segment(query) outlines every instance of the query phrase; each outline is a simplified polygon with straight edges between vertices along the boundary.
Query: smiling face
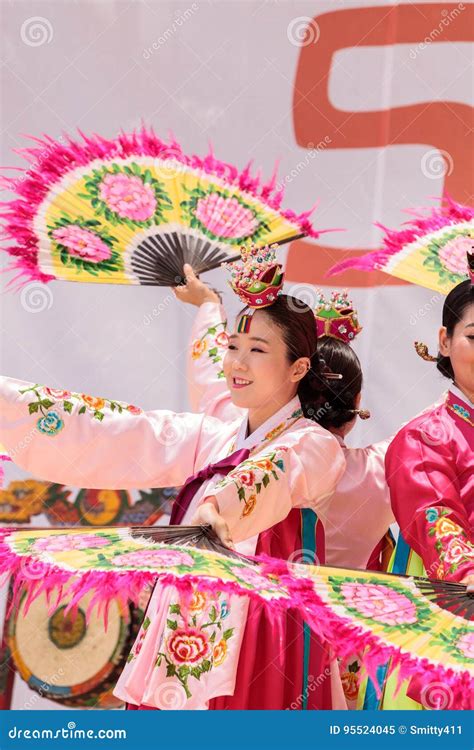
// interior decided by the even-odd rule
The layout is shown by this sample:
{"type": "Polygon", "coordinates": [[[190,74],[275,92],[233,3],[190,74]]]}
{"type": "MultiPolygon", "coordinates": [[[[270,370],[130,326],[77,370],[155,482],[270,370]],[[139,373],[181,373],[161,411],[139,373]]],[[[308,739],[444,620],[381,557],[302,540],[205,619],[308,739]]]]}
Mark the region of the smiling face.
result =
{"type": "Polygon", "coordinates": [[[252,315],[249,333],[237,333],[237,325],[229,339],[229,346],[223,362],[224,372],[233,403],[240,407],[265,412],[270,416],[291,400],[296,394],[299,380],[306,374],[310,364],[309,358],[303,356],[290,364],[288,357],[287,348],[283,338],[281,329],[266,315],[264,310],[258,310],[252,315]]]}
{"type": "Polygon", "coordinates": [[[440,329],[439,338],[439,349],[441,354],[450,358],[452,367],[455,375],[455,384],[474,402],[474,303],[467,306],[461,319],[454,328],[452,336],[448,336],[446,328],[444,327],[440,329]]]}

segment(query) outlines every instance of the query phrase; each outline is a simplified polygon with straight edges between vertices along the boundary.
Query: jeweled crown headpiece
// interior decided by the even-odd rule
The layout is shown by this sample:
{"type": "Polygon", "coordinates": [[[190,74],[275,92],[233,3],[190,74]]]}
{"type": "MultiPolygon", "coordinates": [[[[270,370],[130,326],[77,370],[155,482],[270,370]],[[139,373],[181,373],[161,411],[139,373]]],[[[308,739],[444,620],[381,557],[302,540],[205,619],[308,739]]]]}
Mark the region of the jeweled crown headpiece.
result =
{"type": "Polygon", "coordinates": [[[241,251],[241,259],[224,265],[232,273],[229,283],[234,291],[248,307],[257,309],[266,307],[274,303],[283,286],[284,274],[282,267],[276,260],[275,249],[276,245],[260,247],[252,243],[249,247],[242,246],[241,251]]]}
{"type": "Polygon", "coordinates": [[[362,329],[358,320],[357,312],[349,298],[347,291],[341,292],[333,291],[329,300],[326,298],[321,290],[318,290],[319,298],[314,313],[316,321],[317,331],[318,337],[323,336],[330,336],[339,339],[348,344],[350,344],[362,329]]]}

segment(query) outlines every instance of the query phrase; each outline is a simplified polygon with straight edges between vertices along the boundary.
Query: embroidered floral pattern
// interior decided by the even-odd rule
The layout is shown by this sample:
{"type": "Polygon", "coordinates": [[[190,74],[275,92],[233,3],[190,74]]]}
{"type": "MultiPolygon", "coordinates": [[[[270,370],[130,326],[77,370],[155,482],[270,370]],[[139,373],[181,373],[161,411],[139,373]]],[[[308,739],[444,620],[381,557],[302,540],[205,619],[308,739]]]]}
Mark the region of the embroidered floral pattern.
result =
{"type": "Polygon", "coordinates": [[[172,207],[172,203],[164,187],[163,183],[152,177],[150,170],[132,162],[130,165],[120,166],[114,163],[111,168],[104,167],[92,170],[92,174],[85,176],[85,193],[79,196],[89,200],[97,215],[102,216],[113,225],[124,224],[133,229],[137,226],[148,227],[155,223],[160,224],[165,220],[165,215],[172,207]]]}
{"type": "Polygon", "coordinates": [[[155,666],[160,667],[164,661],[166,665],[166,678],[175,677],[180,683],[189,699],[192,695],[190,679],[200,680],[201,676],[224,663],[228,650],[228,641],[233,637],[234,628],[224,629],[223,621],[229,612],[227,599],[219,592],[215,597],[195,589],[189,606],[181,601],[170,604],[166,628],[162,640],[162,650],[158,653],[155,666]]]}
{"type": "Polygon", "coordinates": [[[468,538],[463,528],[452,520],[450,509],[432,507],[425,510],[425,514],[428,524],[428,536],[434,539],[434,546],[440,561],[436,574],[438,578],[444,578],[455,572],[464,563],[470,563],[474,565],[474,547],[468,538]]]}
{"type": "Polygon", "coordinates": [[[340,669],[343,691],[346,698],[351,701],[357,700],[359,690],[360,666],[357,660],[355,660],[349,664],[346,664],[346,669],[340,669]]]}
{"type": "Polygon", "coordinates": [[[51,388],[36,384],[28,388],[19,390],[19,394],[32,393],[36,399],[28,404],[29,414],[39,413],[43,415],[37,422],[37,429],[44,434],[55,435],[65,426],[62,417],[67,413],[71,414],[76,401],[78,406],[77,415],[88,413],[100,421],[104,419],[106,411],[122,413],[124,411],[134,415],[142,414],[142,410],[138,407],[107,399],[91,396],[86,394],[51,388]],[[63,412],[61,416],[59,409],[63,412]]]}
{"type": "Polygon", "coordinates": [[[97,275],[99,271],[112,274],[122,270],[123,266],[120,254],[115,248],[119,240],[107,231],[100,221],[93,219],[73,218],[65,215],[48,226],[48,234],[52,242],[56,246],[61,263],[67,267],[85,271],[93,275],[97,275]]]}
{"type": "MultiPolygon", "coordinates": [[[[226,332],[227,320],[216,324],[207,329],[201,338],[197,339],[193,342],[191,355],[193,360],[199,359],[205,352],[213,364],[221,364],[223,357],[228,346],[228,336],[226,332]],[[222,328],[221,332],[218,328],[222,328]]],[[[217,378],[224,378],[224,373],[222,367],[217,373],[217,378]]]]}
{"type": "Polygon", "coordinates": [[[270,231],[265,215],[256,208],[244,202],[240,196],[234,195],[228,190],[211,185],[207,191],[200,187],[189,190],[184,189],[188,194],[188,199],[181,202],[184,219],[189,222],[190,226],[199,230],[212,239],[224,240],[231,245],[240,244],[243,240],[254,241],[270,231]]]}
{"type": "Polygon", "coordinates": [[[130,653],[127,658],[127,663],[131,662],[140,652],[142,648],[148,629],[151,623],[151,621],[148,616],[145,616],[144,620],[141,626],[139,634],[130,653]]]}
{"type": "Polygon", "coordinates": [[[256,506],[258,496],[262,490],[267,487],[272,480],[278,481],[281,473],[285,471],[285,466],[282,456],[282,447],[263,454],[258,454],[258,458],[249,458],[241,463],[226,476],[216,484],[216,490],[222,489],[230,484],[234,484],[237,490],[239,500],[243,502],[242,517],[250,515],[256,506]]]}

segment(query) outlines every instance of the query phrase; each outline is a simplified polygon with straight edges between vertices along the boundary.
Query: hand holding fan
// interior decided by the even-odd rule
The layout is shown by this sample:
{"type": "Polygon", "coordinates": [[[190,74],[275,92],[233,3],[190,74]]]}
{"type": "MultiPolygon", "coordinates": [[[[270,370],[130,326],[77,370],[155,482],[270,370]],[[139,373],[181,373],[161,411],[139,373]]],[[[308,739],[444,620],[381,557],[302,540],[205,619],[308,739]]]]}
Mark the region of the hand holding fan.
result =
{"type": "Polygon", "coordinates": [[[310,211],[299,215],[280,208],[283,192],[276,189],[276,174],[265,185],[251,173],[249,164],[243,171],[215,158],[212,152],[205,158],[185,154],[176,140],[166,144],[150,129],[143,127],[139,132],[123,133],[114,139],[82,135],[82,142],[66,136],[57,141],[46,136],[36,147],[20,150],[33,164],[20,178],[2,178],[2,185],[16,194],[16,198],[6,203],[3,212],[6,236],[10,244],[4,249],[16,259],[8,269],[18,269],[26,279],[46,282],[56,279],[85,282],[174,286],[183,283],[183,263],[189,263],[198,274],[240,257],[238,251],[241,245],[255,243],[260,245],[281,244],[305,235],[318,236],[309,219],[310,211]]]}
{"type": "Polygon", "coordinates": [[[473,599],[460,584],[356,570],[291,564],[264,556],[248,559],[223,547],[208,528],[179,526],[150,528],[134,527],[120,528],[25,530],[3,529],[0,538],[0,572],[13,575],[16,593],[26,582],[29,591],[25,607],[43,592],[50,596],[51,607],[57,607],[63,590],[67,588],[70,606],[92,591],[88,615],[95,604],[106,610],[111,600],[136,601],[145,586],[159,581],[190,593],[193,585],[210,592],[225,591],[258,599],[275,617],[288,608],[298,609],[313,630],[330,643],[336,654],[343,658],[356,652],[363,653],[362,661],[373,678],[377,667],[390,659],[401,680],[412,677],[424,683],[443,681],[451,690],[454,708],[469,708],[474,692],[474,650],[473,599]]]}

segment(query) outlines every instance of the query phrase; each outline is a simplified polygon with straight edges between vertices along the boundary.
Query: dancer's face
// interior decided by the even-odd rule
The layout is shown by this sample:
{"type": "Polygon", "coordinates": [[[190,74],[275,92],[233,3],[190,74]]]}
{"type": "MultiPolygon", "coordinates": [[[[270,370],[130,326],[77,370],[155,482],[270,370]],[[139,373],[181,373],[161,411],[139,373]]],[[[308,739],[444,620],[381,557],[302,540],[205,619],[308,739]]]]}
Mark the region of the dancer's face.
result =
{"type": "Polygon", "coordinates": [[[455,383],[470,399],[474,401],[474,304],[470,304],[465,311],[462,320],[458,322],[451,337],[448,336],[445,328],[440,328],[439,339],[439,350],[443,356],[449,356],[455,376],[455,383]]]}
{"type": "Polygon", "coordinates": [[[233,403],[243,408],[260,409],[267,405],[270,415],[272,403],[275,411],[294,397],[297,391],[298,382],[306,373],[310,365],[310,359],[302,357],[291,364],[288,359],[287,350],[280,328],[273,323],[263,310],[257,310],[252,316],[249,333],[237,333],[236,326],[229,338],[229,347],[224,359],[223,366],[224,372],[233,403]]]}

